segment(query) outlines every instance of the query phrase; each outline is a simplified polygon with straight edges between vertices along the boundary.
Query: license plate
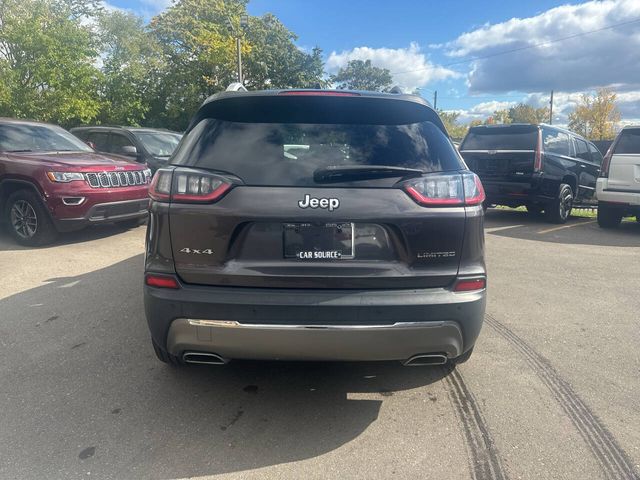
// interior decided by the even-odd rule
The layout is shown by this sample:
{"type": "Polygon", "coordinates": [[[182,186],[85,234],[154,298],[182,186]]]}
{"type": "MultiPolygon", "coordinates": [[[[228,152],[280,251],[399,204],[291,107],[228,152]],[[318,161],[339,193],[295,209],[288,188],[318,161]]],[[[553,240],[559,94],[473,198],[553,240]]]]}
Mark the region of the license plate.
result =
{"type": "Polygon", "coordinates": [[[305,260],[327,261],[354,258],[354,223],[329,223],[325,224],[295,223],[284,224],[284,257],[305,260]]]}

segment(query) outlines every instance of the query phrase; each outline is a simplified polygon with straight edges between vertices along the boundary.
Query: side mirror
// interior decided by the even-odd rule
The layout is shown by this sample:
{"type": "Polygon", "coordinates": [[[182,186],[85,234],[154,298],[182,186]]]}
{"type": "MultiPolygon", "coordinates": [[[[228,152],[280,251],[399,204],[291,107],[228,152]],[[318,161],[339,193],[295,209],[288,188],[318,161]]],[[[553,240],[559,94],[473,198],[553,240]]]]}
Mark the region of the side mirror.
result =
{"type": "Polygon", "coordinates": [[[84,142],[90,147],[95,150],[97,150],[97,148],[94,142],[88,141],[84,142]]]}
{"type": "Polygon", "coordinates": [[[135,146],[123,146],[121,150],[122,154],[124,155],[133,157],[137,157],[138,154],[137,149],[135,146]]]}

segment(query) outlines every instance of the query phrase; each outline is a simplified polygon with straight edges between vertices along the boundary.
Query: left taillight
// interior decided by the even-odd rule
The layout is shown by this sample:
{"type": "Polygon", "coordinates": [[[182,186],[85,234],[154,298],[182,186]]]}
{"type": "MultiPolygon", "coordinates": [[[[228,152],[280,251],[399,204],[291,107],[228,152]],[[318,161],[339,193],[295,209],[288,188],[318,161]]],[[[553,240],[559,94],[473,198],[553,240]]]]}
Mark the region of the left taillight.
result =
{"type": "Polygon", "coordinates": [[[485,193],[481,182],[478,176],[471,172],[463,172],[465,173],[442,174],[429,174],[419,178],[408,181],[404,185],[405,191],[420,205],[431,207],[462,206],[464,205],[468,206],[479,205],[485,200],[485,193]]]}
{"type": "Polygon", "coordinates": [[[150,185],[149,194],[152,199],[159,201],[168,201],[180,203],[212,203],[218,201],[232,188],[232,184],[224,178],[217,175],[192,170],[166,169],[160,169],[156,173],[150,185]]]}

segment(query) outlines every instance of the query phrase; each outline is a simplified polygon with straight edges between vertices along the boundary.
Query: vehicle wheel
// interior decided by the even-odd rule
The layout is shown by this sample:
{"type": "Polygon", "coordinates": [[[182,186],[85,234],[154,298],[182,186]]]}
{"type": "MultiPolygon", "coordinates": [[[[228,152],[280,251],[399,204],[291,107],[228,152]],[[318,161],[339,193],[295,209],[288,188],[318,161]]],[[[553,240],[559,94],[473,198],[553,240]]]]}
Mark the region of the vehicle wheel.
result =
{"type": "Polygon", "coordinates": [[[622,218],[622,214],[614,209],[612,209],[604,205],[599,205],[597,213],[597,220],[598,224],[601,228],[608,229],[616,228],[620,225],[622,218]]]}
{"type": "Polygon", "coordinates": [[[165,350],[160,347],[152,340],[153,349],[157,357],[161,362],[166,363],[173,366],[182,366],[183,364],[179,358],[169,353],[165,350]]]}
{"type": "Polygon", "coordinates": [[[41,246],[52,242],[57,237],[57,232],[38,195],[34,192],[30,190],[19,190],[10,195],[7,201],[5,209],[5,220],[11,234],[18,243],[27,246],[41,246]]]}
{"type": "Polygon", "coordinates": [[[527,205],[526,207],[529,214],[533,216],[537,216],[541,215],[543,211],[543,207],[539,205],[527,205]]]}
{"type": "Polygon", "coordinates": [[[558,224],[566,223],[571,213],[573,202],[573,197],[574,195],[571,186],[563,183],[560,186],[558,193],[557,198],[544,209],[549,220],[554,223],[560,223],[558,224]]]}
{"type": "Polygon", "coordinates": [[[455,365],[459,364],[464,363],[469,360],[473,352],[474,347],[473,347],[458,357],[455,358],[451,360],[452,364],[455,365]]]}

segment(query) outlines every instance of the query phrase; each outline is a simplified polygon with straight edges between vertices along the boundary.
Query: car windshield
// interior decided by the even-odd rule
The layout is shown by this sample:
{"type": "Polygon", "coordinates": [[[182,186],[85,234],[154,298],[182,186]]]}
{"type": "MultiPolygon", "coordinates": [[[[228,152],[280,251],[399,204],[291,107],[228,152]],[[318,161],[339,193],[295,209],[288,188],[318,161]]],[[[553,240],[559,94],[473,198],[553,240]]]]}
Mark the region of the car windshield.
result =
{"type": "Polygon", "coordinates": [[[464,168],[452,144],[439,128],[430,122],[396,125],[273,123],[250,123],[203,119],[188,135],[174,158],[173,164],[223,171],[236,175],[249,185],[273,185],[286,186],[317,185],[314,173],[324,168],[367,167],[399,167],[397,176],[404,176],[402,169],[414,169],[424,172],[452,171],[464,168]]]}
{"type": "Polygon", "coordinates": [[[79,139],[60,127],[49,125],[17,124],[0,124],[0,151],[7,152],[54,152],[58,151],[83,152],[92,152],[93,150],[79,139]]]}
{"type": "Polygon", "coordinates": [[[171,156],[182,138],[182,135],[174,133],[162,132],[134,132],[135,137],[141,142],[146,150],[153,156],[167,157],[171,156]]]}
{"type": "Polygon", "coordinates": [[[615,145],[615,154],[640,154],[640,129],[624,129],[615,145]]]}

